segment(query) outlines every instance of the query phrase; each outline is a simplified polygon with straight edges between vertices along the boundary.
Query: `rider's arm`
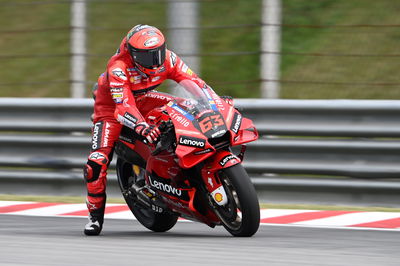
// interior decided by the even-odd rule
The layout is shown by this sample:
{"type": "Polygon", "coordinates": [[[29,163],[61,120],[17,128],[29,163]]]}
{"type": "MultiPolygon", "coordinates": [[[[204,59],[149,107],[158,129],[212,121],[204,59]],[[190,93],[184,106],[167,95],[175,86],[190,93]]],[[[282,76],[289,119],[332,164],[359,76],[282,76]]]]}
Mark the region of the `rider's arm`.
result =
{"type": "MultiPolygon", "coordinates": [[[[201,88],[203,88],[208,85],[191,70],[176,54],[171,51],[169,51],[170,57],[169,59],[171,68],[168,74],[168,78],[174,80],[178,83],[184,80],[190,80],[194,82],[201,88]]],[[[230,96],[225,96],[227,97],[223,97],[223,98],[228,104],[233,105],[233,98],[230,96]]],[[[190,83],[186,83],[185,89],[190,90],[190,83]]],[[[196,94],[196,90],[193,90],[193,93],[196,94]]]]}
{"type": "Polygon", "coordinates": [[[168,74],[168,78],[173,80],[177,82],[178,83],[182,81],[183,80],[191,80],[195,82],[200,88],[204,87],[206,84],[203,80],[199,78],[197,74],[195,73],[185,64],[181,58],[171,51],[169,51],[170,61],[169,59],[170,64],[170,68],[168,74]]]}
{"type": "Polygon", "coordinates": [[[116,105],[114,115],[117,120],[122,124],[128,127],[133,129],[137,134],[150,143],[155,142],[159,138],[160,134],[160,130],[156,126],[147,124],[147,123],[139,111],[136,106],[136,102],[129,85],[127,75],[125,71],[125,67],[122,62],[121,64],[116,64],[109,68],[108,75],[110,90],[111,95],[116,105]]]}
{"type": "Polygon", "coordinates": [[[120,123],[130,128],[134,129],[137,124],[144,121],[144,119],[140,113],[136,106],[135,99],[131,91],[127,75],[124,64],[120,62],[116,62],[116,64],[111,65],[108,69],[108,78],[110,89],[110,93],[116,105],[114,116],[120,123]]]}

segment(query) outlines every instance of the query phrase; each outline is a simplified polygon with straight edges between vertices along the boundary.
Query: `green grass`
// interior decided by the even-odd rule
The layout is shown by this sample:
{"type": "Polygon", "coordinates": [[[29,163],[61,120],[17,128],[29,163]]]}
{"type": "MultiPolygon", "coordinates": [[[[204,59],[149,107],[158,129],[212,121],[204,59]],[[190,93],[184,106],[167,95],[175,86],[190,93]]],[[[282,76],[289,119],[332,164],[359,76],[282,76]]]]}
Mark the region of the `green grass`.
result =
{"type": "MultiPolygon", "coordinates": [[[[8,5],[3,3],[10,1],[0,1],[0,30],[4,31],[21,30],[26,30],[26,32],[18,33],[1,33],[0,44],[0,56],[13,55],[69,54],[69,34],[68,30],[64,30],[41,32],[29,32],[31,29],[64,27],[68,27],[69,21],[68,4],[41,5],[8,5]]],[[[69,96],[68,87],[68,83],[52,83],[48,81],[65,80],[69,80],[69,61],[68,57],[26,58],[0,58],[1,71],[0,72],[0,83],[11,84],[0,87],[0,96],[29,97],[52,97],[54,96],[65,97],[69,96]],[[35,82],[41,82],[44,84],[36,85],[13,85],[20,82],[28,83],[35,82]]],[[[18,4],[19,1],[14,1],[18,4]]]]}
{"type": "MultiPolygon", "coordinates": [[[[347,206],[320,205],[314,205],[308,204],[309,205],[298,204],[267,204],[264,203],[260,204],[260,208],[273,209],[293,209],[316,210],[333,210],[356,211],[368,211],[391,212],[400,212],[400,208],[378,207],[369,207],[347,206]]],[[[14,195],[0,194],[0,201],[23,201],[44,202],[67,203],[85,203],[85,197],[61,196],[47,196],[25,195],[14,195]]],[[[107,201],[109,203],[125,203],[125,202],[121,195],[121,198],[108,198],[107,201]]]]}
{"type": "MultiPolygon", "coordinates": [[[[259,55],[237,55],[235,56],[206,56],[202,58],[202,66],[201,68],[202,78],[206,81],[217,91],[222,95],[232,95],[245,98],[254,97],[259,97],[259,84],[248,82],[237,84],[228,84],[240,81],[255,80],[259,79],[259,55]]],[[[201,53],[224,53],[228,52],[259,51],[260,35],[260,27],[255,27],[233,28],[211,29],[203,29],[201,33],[201,53]]],[[[261,20],[261,12],[259,12],[262,0],[256,0],[247,1],[239,0],[234,0],[232,1],[219,1],[203,4],[201,11],[201,24],[204,26],[252,24],[258,24],[261,20]]]]}
{"type": "MultiPolygon", "coordinates": [[[[400,91],[397,86],[371,85],[365,84],[384,83],[400,83],[397,71],[400,65],[398,57],[356,57],[350,56],[328,57],[287,55],[283,59],[283,67],[282,80],[288,80],[315,81],[337,83],[354,83],[352,84],[333,85],[325,84],[293,84],[289,83],[283,84],[282,97],[287,98],[309,99],[328,98],[387,99],[400,99],[400,91]]],[[[375,27],[345,28],[328,28],[310,29],[304,28],[284,29],[283,52],[321,53],[336,54],[398,54],[398,41],[400,36],[398,27],[377,28],[375,27]],[[298,42],[292,38],[297,35],[298,42]]],[[[388,1],[360,0],[310,1],[306,4],[300,5],[302,1],[288,0],[292,6],[291,10],[286,10],[284,17],[285,24],[360,25],[364,24],[381,25],[389,25],[400,24],[400,18],[398,14],[400,6],[396,1],[388,1]]]]}
{"type": "Polygon", "coordinates": [[[121,42],[131,28],[138,24],[147,24],[155,26],[159,28],[165,27],[166,21],[166,16],[165,12],[166,4],[160,3],[134,3],[128,4],[108,2],[98,2],[92,1],[88,6],[89,19],[88,23],[93,29],[89,31],[88,40],[91,54],[98,54],[101,56],[90,57],[88,61],[88,79],[92,81],[96,81],[99,75],[105,70],[108,59],[115,53],[121,42]],[[114,28],[114,30],[101,30],[101,28],[114,28]]]}
{"type": "MultiPolygon", "coordinates": [[[[397,85],[400,81],[397,72],[400,62],[397,57],[312,56],[292,55],[287,53],[368,54],[399,54],[398,45],[400,38],[399,27],[370,27],[352,28],[344,27],[310,28],[285,26],[282,30],[282,46],[281,79],[285,81],[282,85],[281,98],[308,99],[331,98],[366,99],[400,99],[400,92],[397,85]],[[297,84],[290,81],[302,81],[297,84]]],[[[68,1],[43,1],[44,4],[32,4],[38,0],[0,0],[0,97],[69,97],[69,43],[70,35],[69,28],[70,13],[68,1]],[[20,58],[7,58],[7,55],[38,55],[50,54],[62,56],[50,57],[20,58]],[[28,31],[42,28],[64,28],[64,29],[45,31],[28,31]],[[8,32],[14,30],[27,30],[19,33],[8,32]],[[21,82],[29,85],[16,85],[21,82]]],[[[91,84],[104,71],[108,59],[115,51],[127,31],[133,26],[139,23],[151,24],[164,29],[167,22],[166,4],[158,1],[120,2],[90,1],[88,8],[88,51],[89,55],[87,70],[89,82],[87,86],[89,96],[91,84]]],[[[302,0],[283,0],[283,23],[287,25],[307,25],[400,24],[400,5],[394,0],[320,0],[316,1],[302,0]]],[[[234,56],[205,56],[201,58],[201,77],[205,80],[221,94],[228,94],[237,97],[259,97],[259,72],[260,62],[258,55],[238,55],[234,56]]],[[[257,24],[261,21],[261,0],[220,0],[201,2],[200,19],[201,26],[257,24]]],[[[260,26],[238,28],[205,28],[200,31],[201,53],[256,52],[260,50],[260,26]]]]}

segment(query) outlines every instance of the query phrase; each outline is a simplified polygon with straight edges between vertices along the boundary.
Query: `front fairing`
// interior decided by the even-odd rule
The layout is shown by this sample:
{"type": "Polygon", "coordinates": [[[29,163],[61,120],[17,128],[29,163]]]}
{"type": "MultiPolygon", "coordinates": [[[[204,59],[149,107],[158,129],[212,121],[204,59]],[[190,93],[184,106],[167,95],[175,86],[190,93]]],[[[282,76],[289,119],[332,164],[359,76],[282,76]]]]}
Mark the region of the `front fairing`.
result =
{"type": "Polygon", "coordinates": [[[257,139],[257,134],[253,134],[252,138],[243,133],[245,127],[250,125],[234,107],[228,104],[223,100],[208,86],[201,88],[191,80],[183,80],[179,85],[174,94],[178,96],[172,101],[167,104],[166,109],[175,127],[177,147],[175,152],[179,159],[180,166],[184,168],[189,168],[211,156],[221,147],[232,146],[257,139]]]}

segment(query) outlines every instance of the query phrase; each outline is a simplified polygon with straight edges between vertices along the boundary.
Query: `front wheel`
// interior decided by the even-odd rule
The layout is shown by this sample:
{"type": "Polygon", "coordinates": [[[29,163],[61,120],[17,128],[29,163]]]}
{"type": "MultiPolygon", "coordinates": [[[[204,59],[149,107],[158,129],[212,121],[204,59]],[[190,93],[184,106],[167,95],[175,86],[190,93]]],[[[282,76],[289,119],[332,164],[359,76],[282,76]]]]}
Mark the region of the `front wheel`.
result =
{"type": "Polygon", "coordinates": [[[234,236],[249,237],[255,234],[259,228],[260,220],[260,207],[255,189],[247,173],[241,164],[238,164],[224,169],[219,172],[219,177],[222,183],[228,198],[228,203],[223,206],[216,205],[216,213],[226,230],[234,236]]]}

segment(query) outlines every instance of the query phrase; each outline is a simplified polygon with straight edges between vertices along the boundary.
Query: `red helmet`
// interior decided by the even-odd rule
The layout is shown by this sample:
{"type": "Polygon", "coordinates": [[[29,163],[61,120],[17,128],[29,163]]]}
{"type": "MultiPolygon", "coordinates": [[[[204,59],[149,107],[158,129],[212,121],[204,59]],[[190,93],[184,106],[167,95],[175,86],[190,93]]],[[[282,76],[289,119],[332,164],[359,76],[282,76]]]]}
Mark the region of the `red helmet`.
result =
{"type": "Polygon", "coordinates": [[[161,31],[154,27],[147,25],[143,25],[139,24],[132,28],[128,33],[126,39],[127,47],[132,58],[139,70],[149,75],[153,75],[157,73],[164,63],[166,55],[166,50],[165,39],[161,31]]]}

